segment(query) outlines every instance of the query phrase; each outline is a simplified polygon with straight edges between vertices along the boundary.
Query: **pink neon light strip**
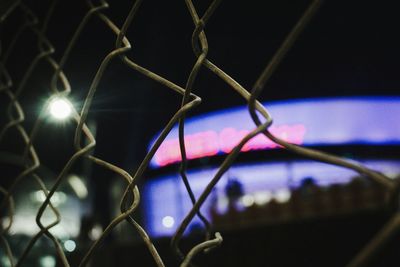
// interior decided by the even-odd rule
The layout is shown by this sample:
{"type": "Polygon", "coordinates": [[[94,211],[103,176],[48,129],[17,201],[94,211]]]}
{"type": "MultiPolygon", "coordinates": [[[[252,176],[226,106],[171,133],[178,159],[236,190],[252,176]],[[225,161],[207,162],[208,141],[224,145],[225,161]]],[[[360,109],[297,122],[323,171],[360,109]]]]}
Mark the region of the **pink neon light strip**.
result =
{"type": "MultiPolygon", "coordinates": [[[[249,130],[240,130],[233,128],[223,128],[220,132],[212,131],[205,131],[185,136],[186,151],[188,159],[194,159],[216,155],[220,153],[227,154],[236,146],[245,135],[249,133],[249,130]]],[[[155,163],[160,166],[163,166],[181,161],[181,158],[178,137],[164,142],[157,151],[154,157],[155,163]]],[[[270,131],[276,136],[288,142],[299,145],[303,144],[304,136],[306,132],[305,126],[301,124],[297,124],[293,125],[285,125],[271,126],[270,131]]],[[[255,150],[273,149],[279,147],[279,146],[268,139],[264,135],[260,134],[245,144],[241,151],[245,152],[255,150]]]]}

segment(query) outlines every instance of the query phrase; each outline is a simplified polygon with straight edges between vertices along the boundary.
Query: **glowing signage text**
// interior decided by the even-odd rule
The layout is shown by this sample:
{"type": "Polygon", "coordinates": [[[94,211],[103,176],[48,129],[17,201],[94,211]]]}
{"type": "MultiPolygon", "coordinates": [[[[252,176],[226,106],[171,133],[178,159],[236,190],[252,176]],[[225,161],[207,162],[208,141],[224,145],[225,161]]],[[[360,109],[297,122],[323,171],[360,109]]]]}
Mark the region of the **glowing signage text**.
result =
{"type": "MultiPolygon", "coordinates": [[[[194,159],[216,155],[221,153],[226,154],[232,151],[232,149],[251,131],[247,130],[240,130],[229,127],[230,128],[225,128],[218,132],[213,130],[195,133],[185,136],[186,153],[188,159],[194,159]]],[[[154,157],[155,163],[160,166],[163,166],[181,161],[181,156],[179,144],[179,139],[175,138],[164,142],[157,151],[154,157]]],[[[270,131],[276,136],[288,142],[295,144],[302,144],[306,130],[305,126],[301,124],[296,124],[294,125],[285,125],[271,126],[270,131]]],[[[261,134],[259,134],[244,145],[241,151],[245,152],[253,150],[261,150],[277,148],[279,146],[261,134]]]]}

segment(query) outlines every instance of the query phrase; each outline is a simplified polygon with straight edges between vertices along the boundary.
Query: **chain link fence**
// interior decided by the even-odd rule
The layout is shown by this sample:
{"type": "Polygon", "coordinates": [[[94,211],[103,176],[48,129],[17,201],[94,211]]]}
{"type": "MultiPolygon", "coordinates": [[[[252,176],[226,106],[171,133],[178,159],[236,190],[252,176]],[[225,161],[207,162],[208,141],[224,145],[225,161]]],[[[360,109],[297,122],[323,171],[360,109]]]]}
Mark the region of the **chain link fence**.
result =
{"type": "MultiPolygon", "coordinates": [[[[87,266],[96,251],[113,229],[124,221],[128,222],[139,234],[150,252],[157,266],[164,266],[163,261],[145,230],[133,217],[140,203],[140,190],[138,184],[148,167],[151,159],[175,124],[179,123],[179,136],[182,161],[180,169],[180,175],[193,204],[192,208],[180,224],[171,242],[173,250],[179,258],[182,266],[192,266],[194,256],[220,245],[223,241],[222,234],[212,231],[211,225],[201,213],[200,208],[222,176],[235,161],[242,147],[255,136],[261,134],[293,153],[315,160],[352,169],[367,179],[372,179],[386,188],[388,203],[396,201],[400,185],[384,175],[339,157],[288,143],[272,134],[269,130],[272,120],[267,107],[262,106],[257,100],[265,85],[297,38],[320,7],[320,0],[311,0],[309,5],[262,72],[252,88],[245,88],[226,72],[211,61],[207,56],[209,49],[205,27],[222,0],[213,0],[203,14],[199,14],[195,4],[190,0],[186,0],[187,10],[192,19],[194,28],[190,44],[197,59],[183,87],[142,66],[127,54],[132,48],[126,33],[131,27],[135,27],[133,21],[141,6],[142,0],[132,1],[132,7],[120,27],[103,12],[109,8],[109,3],[104,0],[94,1],[86,1],[87,9],[78,26],[69,39],[63,51],[56,51],[62,55],[60,61],[54,58],[55,48],[46,33],[48,25],[52,23],[53,13],[57,8],[58,0],[52,0],[42,21],[24,1],[3,1],[3,10],[1,20],[2,25],[15,13],[22,14],[19,27],[13,30],[8,43],[1,45],[0,66],[0,97],[5,105],[2,109],[2,123],[0,130],[0,142],[4,142],[8,134],[16,135],[23,145],[23,150],[11,147],[12,153],[18,156],[17,165],[19,172],[10,179],[11,183],[5,187],[1,187],[1,249],[5,252],[10,266],[25,266],[34,245],[43,238],[51,240],[58,259],[62,266],[70,266],[59,239],[49,231],[61,222],[60,212],[54,204],[54,195],[65,180],[71,169],[83,159],[87,159],[104,169],[112,172],[124,179],[126,185],[124,193],[120,197],[120,214],[113,218],[97,240],[93,242],[80,261],[79,266],[87,266]],[[101,158],[95,157],[92,152],[96,145],[96,139],[87,123],[88,114],[91,109],[92,102],[107,66],[113,61],[123,62],[127,68],[161,84],[165,89],[174,91],[181,100],[181,105],[165,126],[157,139],[137,169],[131,173],[101,158]],[[115,47],[103,58],[87,91],[83,106],[78,110],[72,107],[72,119],[76,127],[74,138],[74,153],[65,164],[50,187],[46,187],[43,176],[38,170],[42,164],[35,145],[36,137],[47,133],[40,130],[43,126],[47,109],[46,104],[38,115],[27,111],[20,99],[29,92],[29,80],[36,68],[50,68],[52,73],[48,86],[49,94],[68,98],[72,90],[68,76],[64,69],[70,58],[71,52],[77,45],[86,26],[92,20],[99,20],[105,29],[114,33],[115,47]],[[186,174],[187,162],[184,137],[186,113],[201,104],[201,98],[192,90],[200,69],[212,73],[232,88],[232,94],[239,94],[247,103],[249,112],[254,122],[254,129],[238,143],[234,149],[226,156],[215,175],[197,200],[191,190],[190,181],[186,174]],[[8,242],[13,237],[9,234],[15,213],[14,202],[15,192],[23,186],[21,182],[27,179],[33,180],[38,188],[46,195],[37,212],[36,223],[40,230],[25,244],[22,253],[15,258],[14,248],[8,242]],[[29,50],[38,51],[21,78],[14,78],[8,67],[10,63],[10,55],[20,42],[29,50]],[[207,232],[205,240],[187,252],[181,251],[180,244],[183,234],[191,221],[196,215],[201,219],[207,232]],[[43,221],[43,214],[49,211],[54,214],[55,220],[49,223],[43,221]],[[34,35],[35,43],[22,43],[26,34],[34,35]],[[33,122],[33,126],[28,128],[25,123],[28,119],[33,122]]],[[[347,266],[364,266],[400,226],[400,215],[395,215],[370,243],[363,248],[347,266]]],[[[17,164],[8,157],[1,157],[1,167],[17,164]]]]}

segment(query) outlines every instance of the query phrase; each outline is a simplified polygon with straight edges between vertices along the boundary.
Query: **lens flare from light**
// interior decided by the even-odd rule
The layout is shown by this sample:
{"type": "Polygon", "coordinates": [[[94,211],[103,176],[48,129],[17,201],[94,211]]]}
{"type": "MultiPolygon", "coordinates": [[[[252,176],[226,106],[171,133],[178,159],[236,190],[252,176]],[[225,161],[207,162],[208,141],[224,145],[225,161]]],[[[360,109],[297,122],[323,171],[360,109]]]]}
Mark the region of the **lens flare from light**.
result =
{"type": "Polygon", "coordinates": [[[72,111],[71,104],[67,99],[60,97],[54,97],[54,98],[50,100],[49,107],[49,111],[52,116],[53,117],[58,120],[64,120],[68,118],[71,114],[72,111]]]}

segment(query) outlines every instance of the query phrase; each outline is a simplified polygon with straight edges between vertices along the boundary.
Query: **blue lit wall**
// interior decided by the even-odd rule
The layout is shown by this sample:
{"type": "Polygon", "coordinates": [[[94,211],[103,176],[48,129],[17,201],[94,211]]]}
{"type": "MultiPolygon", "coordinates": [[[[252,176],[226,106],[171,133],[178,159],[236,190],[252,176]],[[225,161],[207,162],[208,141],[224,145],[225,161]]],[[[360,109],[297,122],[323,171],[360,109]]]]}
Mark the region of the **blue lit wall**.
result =
{"type": "MultiPolygon", "coordinates": [[[[298,100],[267,103],[263,104],[270,112],[274,120],[272,131],[282,138],[290,142],[305,145],[370,144],[374,145],[389,144],[400,144],[400,97],[354,97],[350,98],[337,98],[298,100]]],[[[242,136],[255,127],[248,112],[247,107],[243,107],[225,110],[188,119],[185,125],[185,134],[188,158],[199,158],[228,152],[238,143],[242,136]]],[[[178,139],[178,128],[174,127],[163,144],[159,149],[151,162],[153,167],[158,167],[180,161],[178,139]]],[[[250,141],[250,150],[274,148],[274,145],[261,135],[250,141]],[[257,138],[264,138],[266,139],[257,143],[257,138]]]]}

